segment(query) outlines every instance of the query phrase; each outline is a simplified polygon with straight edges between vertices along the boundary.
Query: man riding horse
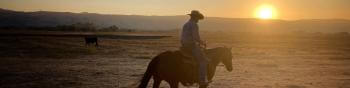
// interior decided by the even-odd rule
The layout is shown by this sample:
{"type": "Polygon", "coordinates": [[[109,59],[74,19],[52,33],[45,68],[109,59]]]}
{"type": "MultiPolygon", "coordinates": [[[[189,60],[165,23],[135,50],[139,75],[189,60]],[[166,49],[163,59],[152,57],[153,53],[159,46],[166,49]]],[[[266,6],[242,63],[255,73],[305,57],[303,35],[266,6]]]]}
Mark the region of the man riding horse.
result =
{"type": "Polygon", "coordinates": [[[159,88],[161,83],[163,80],[169,83],[170,88],[178,88],[179,82],[185,86],[190,86],[197,82],[200,85],[199,88],[207,88],[208,84],[208,80],[210,80],[214,77],[216,69],[219,63],[223,63],[227,71],[233,71],[232,62],[232,55],[231,48],[223,47],[218,47],[210,49],[200,48],[203,44],[205,48],[205,43],[200,40],[198,24],[197,24],[199,20],[203,19],[204,17],[199,11],[193,10],[190,15],[191,17],[189,21],[184,25],[181,37],[181,41],[182,47],[181,45],[180,51],[166,51],[161,53],[156,56],[150,61],[138,87],[139,88],[147,88],[148,83],[152,77],[153,79],[153,88],[159,88]]]}
{"type": "Polygon", "coordinates": [[[181,42],[182,46],[181,47],[181,51],[184,51],[190,53],[196,60],[198,64],[199,78],[199,85],[202,86],[207,86],[208,84],[207,74],[208,58],[207,58],[202,50],[201,45],[205,45],[205,42],[204,42],[200,39],[199,30],[198,24],[199,20],[203,20],[204,18],[204,17],[199,11],[195,10],[194,10],[190,12],[192,13],[187,15],[191,16],[190,17],[189,21],[185,24],[184,24],[181,36],[181,42]]]}

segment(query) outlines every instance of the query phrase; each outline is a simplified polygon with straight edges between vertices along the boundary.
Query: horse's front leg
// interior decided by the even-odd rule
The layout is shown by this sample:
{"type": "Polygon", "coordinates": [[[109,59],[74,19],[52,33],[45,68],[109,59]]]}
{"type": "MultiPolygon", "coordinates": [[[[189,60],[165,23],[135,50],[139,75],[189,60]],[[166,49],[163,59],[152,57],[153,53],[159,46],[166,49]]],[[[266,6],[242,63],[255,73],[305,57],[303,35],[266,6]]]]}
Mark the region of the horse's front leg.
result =
{"type": "Polygon", "coordinates": [[[199,88],[207,88],[208,85],[200,85],[199,88]]]}
{"type": "Polygon", "coordinates": [[[158,78],[154,77],[154,81],[153,88],[159,88],[160,84],[162,80],[158,78]]]}
{"type": "Polygon", "coordinates": [[[180,82],[169,82],[170,86],[170,88],[178,88],[178,83],[180,82]]]}

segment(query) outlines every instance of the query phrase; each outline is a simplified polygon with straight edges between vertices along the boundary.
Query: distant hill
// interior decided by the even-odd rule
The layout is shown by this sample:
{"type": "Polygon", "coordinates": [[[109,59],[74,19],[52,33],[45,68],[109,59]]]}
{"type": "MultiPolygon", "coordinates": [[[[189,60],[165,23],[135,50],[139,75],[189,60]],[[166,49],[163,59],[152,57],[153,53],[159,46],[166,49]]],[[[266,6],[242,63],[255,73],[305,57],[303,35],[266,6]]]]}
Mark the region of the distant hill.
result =
{"type": "MultiPolygon", "coordinates": [[[[0,27],[12,26],[19,27],[37,27],[48,26],[67,25],[76,23],[81,22],[91,22],[95,24],[99,27],[105,27],[113,25],[116,25],[121,28],[141,30],[164,30],[181,29],[182,25],[188,20],[188,16],[151,16],[129,15],[111,15],[92,13],[83,12],[83,13],[59,12],[42,11],[32,12],[25,12],[8,10],[4,9],[0,9],[0,27]]],[[[206,30],[222,31],[245,32],[257,32],[261,31],[280,32],[344,32],[350,32],[350,20],[336,19],[321,19],[299,20],[294,21],[276,20],[263,20],[248,18],[228,18],[208,17],[200,23],[201,29],[206,30]]]]}

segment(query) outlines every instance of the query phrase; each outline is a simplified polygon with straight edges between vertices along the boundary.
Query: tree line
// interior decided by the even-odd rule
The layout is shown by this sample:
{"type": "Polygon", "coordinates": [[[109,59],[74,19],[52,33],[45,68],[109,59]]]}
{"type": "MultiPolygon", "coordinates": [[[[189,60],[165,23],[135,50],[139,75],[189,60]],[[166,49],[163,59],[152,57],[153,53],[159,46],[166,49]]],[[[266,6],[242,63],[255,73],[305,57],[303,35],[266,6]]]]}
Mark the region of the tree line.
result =
{"type": "Polygon", "coordinates": [[[21,26],[23,27],[15,26],[6,26],[0,27],[0,29],[13,30],[39,30],[56,31],[68,31],[85,32],[122,32],[132,32],[136,30],[132,29],[122,29],[119,27],[115,25],[107,26],[109,27],[104,27],[100,28],[93,23],[89,22],[86,22],[84,23],[79,22],[77,23],[66,25],[48,26],[21,26]]]}

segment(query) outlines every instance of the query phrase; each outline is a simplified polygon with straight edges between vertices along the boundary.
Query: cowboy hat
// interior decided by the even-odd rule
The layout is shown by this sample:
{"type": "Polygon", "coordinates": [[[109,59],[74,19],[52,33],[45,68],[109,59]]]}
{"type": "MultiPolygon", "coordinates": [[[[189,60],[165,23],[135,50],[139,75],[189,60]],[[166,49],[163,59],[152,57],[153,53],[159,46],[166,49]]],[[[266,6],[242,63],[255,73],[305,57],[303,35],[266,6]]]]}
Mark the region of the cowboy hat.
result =
{"type": "Polygon", "coordinates": [[[200,19],[204,19],[203,13],[202,15],[198,10],[192,10],[190,14],[186,14],[189,15],[192,17],[198,17],[200,19]]]}

